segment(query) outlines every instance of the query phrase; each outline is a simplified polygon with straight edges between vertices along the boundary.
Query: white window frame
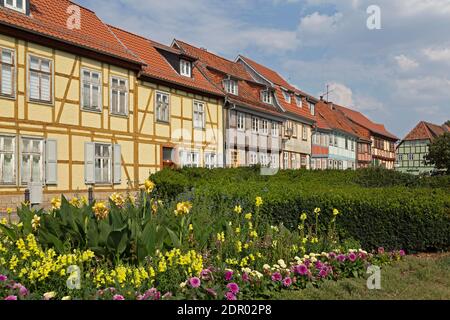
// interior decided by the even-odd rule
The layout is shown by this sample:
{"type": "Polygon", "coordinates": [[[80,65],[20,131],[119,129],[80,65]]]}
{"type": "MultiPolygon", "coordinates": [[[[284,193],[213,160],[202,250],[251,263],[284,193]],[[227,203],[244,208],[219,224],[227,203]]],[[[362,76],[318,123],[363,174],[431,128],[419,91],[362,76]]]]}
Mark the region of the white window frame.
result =
{"type": "Polygon", "coordinates": [[[237,112],[237,129],[241,131],[244,131],[245,129],[245,114],[241,112],[237,112]]]}
{"type": "Polygon", "coordinates": [[[187,167],[196,168],[200,167],[200,152],[195,150],[180,150],[179,154],[180,156],[180,163],[181,167],[187,167]],[[186,158],[183,156],[186,155],[186,158]]]}
{"type": "Polygon", "coordinates": [[[315,103],[311,102],[309,102],[309,107],[311,115],[315,116],[315,105],[316,107],[315,103]]]}
{"type": "Polygon", "coordinates": [[[302,125],[302,138],[304,141],[308,141],[308,132],[307,127],[306,125],[302,125]]]}
{"type": "Polygon", "coordinates": [[[102,107],[102,96],[103,98],[102,92],[103,86],[102,73],[101,71],[93,70],[85,68],[81,68],[81,76],[82,78],[80,82],[81,84],[81,97],[80,102],[82,110],[87,111],[92,111],[101,112],[103,108],[102,107]],[[98,107],[93,107],[93,87],[98,86],[98,107]],[[85,84],[89,84],[89,106],[85,106],[84,104],[85,84]],[[99,83],[94,83],[92,79],[94,74],[98,74],[99,83]],[[85,72],[89,73],[89,79],[85,79],[85,72]]]}
{"type": "Polygon", "coordinates": [[[21,185],[26,185],[31,181],[33,176],[32,165],[34,156],[40,155],[40,180],[32,182],[39,182],[44,184],[45,180],[45,140],[39,137],[35,137],[21,136],[20,139],[20,181],[21,185]],[[40,151],[38,152],[28,151],[24,152],[24,140],[37,141],[40,143],[40,151]],[[31,159],[30,160],[30,166],[29,170],[30,174],[30,180],[24,180],[24,173],[23,169],[24,167],[24,163],[23,159],[24,155],[29,155],[31,159]]]}
{"type": "Polygon", "coordinates": [[[271,132],[273,137],[279,137],[280,133],[280,124],[276,122],[272,122],[271,127],[271,132]]]}
{"type": "Polygon", "coordinates": [[[182,76],[189,77],[189,79],[192,75],[192,63],[189,61],[182,59],[180,59],[180,75],[182,76]]]}
{"type": "Polygon", "coordinates": [[[129,84],[128,79],[116,75],[112,75],[110,78],[110,111],[112,115],[124,116],[128,116],[129,108],[129,84]],[[121,93],[125,93],[125,106],[123,106],[125,110],[124,112],[120,112],[119,110],[121,109],[120,102],[120,97],[121,93]],[[118,110],[113,110],[113,95],[114,91],[117,91],[117,104],[118,110]],[[115,79],[118,83],[117,87],[114,87],[113,83],[114,83],[115,79]],[[124,82],[124,87],[126,88],[122,88],[122,86],[121,82],[124,82]]]}
{"type": "Polygon", "coordinates": [[[253,117],[251,118],[252,124],[252,132],[254,133],[258,133],[259,129],[259,119],[257,117],[253,117]]]}
{"type": "Polygon", "coordinates": [[[284,152],[283,157],[284,170],[285,169],[289,169],[289,152],[284,152]]]}
{"type": "Polygon", "coordinates": [[[285,100],[287,103],[291,103],[291,96],[289,92],[285,90],[281,90],[283,91],[283,95],[285,100]]]}
{"type": "Polygon", "coordinates": [[[17,152],[16,145],[16,136],[2,135],[0,135],[0,185],[16,185],[17,181],[16,158],[16,150],[17,152]],[[4,159],[5,155],[10,155],[12,159],[12,181],[8,182],[4,182],[4,159]],[[6,151],[4,148],[4,140],[6,139],[12,139],[12,151],[6,151]]]}
{"type": "Polygon", "coordinates": [[[268,120],[262,119],[261,119],[259,123],[260,123],[259,127],[259,131],[261,134],[268,135],[268,120]]]}
{"type": "Polygon", "coordinates": [[[112,179],[113,157],[113,148],[112,144],[108,143],[95,142],[94,145],[94,180],[95,184],[102,185],[107,185],[112,184],[113,178],[112,179]],[[96,153],[97,146],[101,147],[105,147],[109,148],[109,155],[110,156],[106,157],[103,155],[98,156],[96,153]],[[105,168],[105,160],[108,160],[108,179],[104,179],[104,177],[102,177],[103,173],[103,169],[105,168]],[[100,160],[100,170],[101,174],[99,179],[96,174],[97,164],[97,160],[100,160]]]}
{"type": "Polygon", "coordinates": [[[268,156],[267,153],[259,153],[259,162],[261,165],[262,166],[267,166],[269,162],[268,160],[268,156]]]}
{"type": "Polygon", "coordinates": [[[272,96],[270,90],[266,89],[268,90],[262,90],[261,93],[261,98],[262,102],[268,104],[272,104],[272,96]]]}
{"type": "Polygon", "coordinates": [[[19,8],[17,5],[17,0],[9,0],[13,2],[11,3],[13,4],[8,4],[7,2],[8,0],[5,0],[4,3],[4,5],[5,7],[19,12],[26,13],[27,6],[27,2],[26,0],[22,0],[23,8],[19,8]]]}
{"type": "Polygon", "coordinates": [[[237,96],[239,91],[238,88],[238,81],[233,79],[227,79],[225,80],[224,81],[224,87],[226,92],[237,96]]]}
{"type": "Polygon", "coordinates": [[[217,162],[217,154],[214,152],[206,152],[204,156],[205,160],[204,159],[205,168],[211,169],[216,168],[218,167],[217,162]]]}
{"type": "Polygon", "coordinates": [[[193,102],[193,112],[194,128],[199,129],[204,129],[206,124],[205,107],[205,103],[195,100],[193,102]]]}
{"type": "Polygon", "coordinates": [[[300,108],[302,108],[303,104],[303,100],[301,96],[297,95],[295,95],[296,103],[296,105],[300,108]]]}
{"type": "Polygon", "coordinates": [[[27,69],[28,77],[27,76],[28,82],[28,98],[30,102],[33,102],[47,104],[53,104],[54,90],[54,72],[53,63],[54,63],[52,59],[47,57],[43,57],[33,54],[28,54],[28,65],[27,69]],[[31,91],[31,74],[35,72],[38,76],[39,88],[39,97],[37,98],[31,96],[32,92],[31,91]],[[49,100],[42,99],[42,80],[43,76],[49,76],[49,100]],[[39,69],[31,69],[31,60],[36,58],[39,62],[39,69]],[[42,61],[49,61],[49,67],[50,71],[42,71],[42,61]]]}
{"type": "Polygon", "coordinates": [[[0,47],[0,95],[4,97],[14,98],[15,97],[16,87],[16,69],[15,50],[10,48],[6,48],[0,47]],[[11,69],[11,93],[4,93],[3,88],[3,66],[10,67],[11,69]],[[6,51],[10,53],[11,55],[11,62],[9,62],[3,61],[3,52],[6,51]]]}
{"type": "Polygon", "coordinates": [[[252,151],[250,151],[249,154],[249,163],[250,165],[254,165],[258,164],[258,156],[256,152],[252,151]]]}
{"type": "Polygon", "coordinates": [[[279,168],[279,158],[278,154],[271,154],[270,159],[271,157],[271,168],[279,168]]]}
{"type": "Polygon", "coordinates": [[[168,123],[170,120],[170,94],[165,92],[157,91],[155,97],[155,107],[156,121],[161,122],[168,123]],[[167,101],[166,112],[162,113],[161,109],[165,103],[163,99],[161,99],[161,106],[158,97],[166,97],[167,101]],[[167,119],[165,118],[167,115],[167,119]]]}

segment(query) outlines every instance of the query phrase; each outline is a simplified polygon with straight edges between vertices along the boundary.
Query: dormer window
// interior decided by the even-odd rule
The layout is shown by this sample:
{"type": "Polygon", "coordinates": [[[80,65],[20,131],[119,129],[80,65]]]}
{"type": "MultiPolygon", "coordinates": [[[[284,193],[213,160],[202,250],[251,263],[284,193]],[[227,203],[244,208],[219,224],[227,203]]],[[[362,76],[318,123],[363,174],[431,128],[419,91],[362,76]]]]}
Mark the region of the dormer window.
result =
{"type": "Polygon", "coordinates": [[[291,96],[288,91],[283,90],[283,94],[284,98],[287,103],[291,103],[291,96]]]}
{"type": "Polygon", "coordinates": [[[295,99],[296,97],[296,103],[299,108],[302,108],[302,98],[301,96],[297,96],[296,94],[295,99]]]}
{"type": "Polygon", "coordinates": [[[270,91],[269,90],[265,90],[261,92],[261,96],[262,102],[266,103],[267,104],[272,104],[272,96],[270,91]]]}
{"type": "Polygon", "coordinates": [[[181,59],[180,62],[180,74],[183,76],[187,77],[191,77],[192,71],[192,66],[191,62],[181,59]]]}
{"type": "Polygon", "coordinates": [[[315,104],[311,102],[309,102],[309,107],[311,115],[315,116],[315,104]]]}
{"type": "Polygon", "coordinates": [[[236,80],[228,79],[226,80],[224,80],[224,85],[226,92],[227,92],[234,95],[238,95],[238,84],[236,80]]]}
{"type": "Polygon", "coordinates": [[[26,0],[5,0],[5,7],[24,13],[26,12],[26,0]]]}

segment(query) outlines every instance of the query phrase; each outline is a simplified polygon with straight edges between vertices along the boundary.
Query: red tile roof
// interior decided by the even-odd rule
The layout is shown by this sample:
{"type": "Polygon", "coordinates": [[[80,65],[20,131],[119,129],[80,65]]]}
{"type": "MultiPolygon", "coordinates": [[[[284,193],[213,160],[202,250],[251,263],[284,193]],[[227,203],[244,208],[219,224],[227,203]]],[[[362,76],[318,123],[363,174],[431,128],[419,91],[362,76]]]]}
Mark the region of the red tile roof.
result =
{"type": "Polygon", "coordinates": [[[29,16],[4,7],[0,7],[0,24],[6,25],[15,28],[67,43],[103,54],[142,65],[142,61],[123,46],[116,38],[109,28],[92,11],[77,5],[80,9],[81,17],[81,28],[72,30],[67,27],[67,21],[70,15],[66,12],[69,6],[76,4],[68,0],[31,0],[29,16]]]}
{"type": "Polygon", "coordinates": [[[160,52],[159,50],[164,50],[175,54],[182,55],[181,51],[150,40],[143,37],[112,26],[110,26],[111,29],[124,45],[127,47],[142,59],[146,64],[143,69],[143,74],[147,76],[183,86],[191,89],[198,90],[219,96],[223,96],[222,91],[217,88],[204,76],[195,63],[193,65],[191,78],[180,75],[172,66],[160,52]]]}
{"type": "Polygon", "coordinates": [[[446,132],[450,132],[450,129],[445,125],[440,126],[430,123],[422,121],[412,130],[411,130],[404,139],[404,141],[417,140],[428,140],[432,141],[437,137],[444,134],[446,132]]]}
{"type": "Polygon", "coordinates": [[[339,110],[347,117],[352,121],[376,134],[380,135],[391,140],[400,140],[395,135],[387,131],[384,125],[375,123],[370,120],[360,112],[341,106],[337,106],[338,111],[339,110]]]}
{"type": "Polygon", "coordinates": [[[277,116],[281,116],[280,111],[274,105],[261,102],[261,91],[266,89],[266,87],[256,82],[247,71],[243,65],[226,59],[217,55],[196,47],[180,40],[175,40],[173,44],[177,46],[185,53],[197,58],[200,62],[199,67],[210,81],[227,96],[229,101],[238,105],[242,105],[253,110],[266,113],[277,116]],[[236,78],[238,82],[238,95],[233,95],[225,92],[222,81],[229,76],[236,78]]]}
{"type": "Polygon", "coordinates": [[[303,102],[301,107],[298,106],[296,100],[295,95],[311,98],[311,96],[296,88],[291,85],[286,81],[275,71],[252,60],[248,58],[243,56],[239,56],[238,59],[241,59],[257,73],[265,79],[273,84],[275,88],[277,100],[283,109],[290,113],[311,121],[316,121],[315,116],[312,115],[308,105],[303,102]],[[290,103],[284,98],[283,89],[287,89],[291,97],[290,103]]]}
{"type": "Polygon", "coordinates": [[[321,100],[316,106],[317,113],[325,121],[329,128],[343,132],[355,136],[359,136],[353,125],[351,123],[342,113],[337,110],[335,105],[329,104],[321,100]]]}

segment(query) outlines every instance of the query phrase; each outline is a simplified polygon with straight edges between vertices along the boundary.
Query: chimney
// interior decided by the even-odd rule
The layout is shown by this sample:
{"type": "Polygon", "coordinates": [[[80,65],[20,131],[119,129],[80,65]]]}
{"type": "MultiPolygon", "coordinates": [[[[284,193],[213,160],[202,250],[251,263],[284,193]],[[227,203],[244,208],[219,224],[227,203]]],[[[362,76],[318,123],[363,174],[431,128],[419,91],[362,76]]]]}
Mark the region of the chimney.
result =
{"type": "Polygon", "coordinates": [[[199,48],[203,51],[207,52],[209,51],[205,48],[203,47],[199,48]]]}

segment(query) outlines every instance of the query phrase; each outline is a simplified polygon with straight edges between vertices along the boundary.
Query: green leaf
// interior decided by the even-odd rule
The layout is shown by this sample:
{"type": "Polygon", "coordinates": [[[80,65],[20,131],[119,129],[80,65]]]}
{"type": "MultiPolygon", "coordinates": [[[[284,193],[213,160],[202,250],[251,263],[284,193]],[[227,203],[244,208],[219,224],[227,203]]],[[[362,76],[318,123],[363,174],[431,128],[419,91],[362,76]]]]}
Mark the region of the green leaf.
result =
{"type": "Polygon", "coordinates": [[[180,248],[181,246],[181,244],[176,234],[172,230],[167,227],[166,228],[166,229],[172,242],[173,247],[180,248]]]}

